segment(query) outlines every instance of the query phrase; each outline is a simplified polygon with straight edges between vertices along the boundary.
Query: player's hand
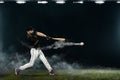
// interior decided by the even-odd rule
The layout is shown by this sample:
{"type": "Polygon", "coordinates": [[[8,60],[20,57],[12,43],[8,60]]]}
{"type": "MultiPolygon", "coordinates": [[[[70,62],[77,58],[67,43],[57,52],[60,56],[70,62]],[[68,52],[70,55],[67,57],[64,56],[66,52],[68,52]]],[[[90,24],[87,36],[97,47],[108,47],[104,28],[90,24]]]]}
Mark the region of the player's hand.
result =
{"type": "Polygon", "coordinates": [[[52,37],[48,36],[46,36],[47,41],[48,40],[52,39],[52,37]]]}

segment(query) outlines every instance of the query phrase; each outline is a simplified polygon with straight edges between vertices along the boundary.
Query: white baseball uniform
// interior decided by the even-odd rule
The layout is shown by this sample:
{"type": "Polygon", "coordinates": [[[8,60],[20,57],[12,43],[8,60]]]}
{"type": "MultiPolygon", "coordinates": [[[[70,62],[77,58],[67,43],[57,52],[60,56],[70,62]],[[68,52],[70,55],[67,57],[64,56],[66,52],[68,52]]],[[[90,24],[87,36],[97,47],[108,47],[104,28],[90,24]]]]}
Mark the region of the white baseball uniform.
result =
{"type": "Polygon", "coordinates": [[[31,48],[30,52],[31,56],[30,61],[26,64],[22,66],[19,67],[20,70],[24,70],[33,66],[35,62],[35,61],[38,57],[43,63],[48,70],[49,72],[53,69],[52,68],[48,62],[45,56],[44,55],[44,54],[39,47],[38,49],[35,48],[31,48]]]}
{"type": "Polygon", "coordinates": [[[28,63],[24,65],[19,67],[20,70],[24,70],[33,66],[35,62],[35,61],[38,57],[43,63],[50,73],[52,70],[52,68],[48,62],[45,56],[44,55],[44,54],[39,47],[40,47],[40,43],[37,35],[36,36],[36,31],[33,31],[35,32],[31,34],[32,36],[27,35],[27,39],[26,39],[28,43],[27,44],[33,47],[30,49],[30,51],[31,57],[29,62],[28,63]]]}

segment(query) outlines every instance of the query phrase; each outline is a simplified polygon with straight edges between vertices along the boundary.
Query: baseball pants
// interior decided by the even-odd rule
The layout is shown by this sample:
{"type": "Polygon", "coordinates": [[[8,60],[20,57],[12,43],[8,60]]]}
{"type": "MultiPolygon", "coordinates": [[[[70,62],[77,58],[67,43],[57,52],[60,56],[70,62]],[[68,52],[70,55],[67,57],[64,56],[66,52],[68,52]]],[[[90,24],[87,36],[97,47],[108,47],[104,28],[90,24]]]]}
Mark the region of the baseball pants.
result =
{"type": "Polygon", "coordinates": [[[35,61],[38,57],[43,63],[49,72],[53,69],[52,68],[48,62],[44,54],[41,50],[42,49],[31,48],[30,52],[31,56],[30,61],[26,64],[22,66],[19,67],[20,70],[24,70],[33,66],[35,62],[35,61]]]}

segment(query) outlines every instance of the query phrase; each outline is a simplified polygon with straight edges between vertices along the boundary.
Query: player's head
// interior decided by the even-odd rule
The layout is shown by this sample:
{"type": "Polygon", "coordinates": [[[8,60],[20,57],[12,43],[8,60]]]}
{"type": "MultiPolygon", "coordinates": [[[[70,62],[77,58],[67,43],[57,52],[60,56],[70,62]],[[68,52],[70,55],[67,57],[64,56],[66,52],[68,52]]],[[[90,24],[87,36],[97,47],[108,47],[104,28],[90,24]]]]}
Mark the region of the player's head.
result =
{"type": "Polygon", "coordinates": [[[28,35],[29,34],[33,34],[34,32],[34,28],[32,27],[28,27],[26,31],[28,35]]]}

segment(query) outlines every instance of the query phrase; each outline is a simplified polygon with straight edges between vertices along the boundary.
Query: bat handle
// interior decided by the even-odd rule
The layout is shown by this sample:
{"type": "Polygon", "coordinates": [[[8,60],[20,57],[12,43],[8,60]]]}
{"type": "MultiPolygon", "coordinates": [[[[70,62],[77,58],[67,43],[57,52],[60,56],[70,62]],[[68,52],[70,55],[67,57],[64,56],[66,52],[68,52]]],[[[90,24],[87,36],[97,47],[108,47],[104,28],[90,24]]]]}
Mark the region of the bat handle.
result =
{"type": "Polygon", "coordinates": [[[48,36],[46,36],[47,41],[48,40],[52,39],[52,37],[48,36]]]}

